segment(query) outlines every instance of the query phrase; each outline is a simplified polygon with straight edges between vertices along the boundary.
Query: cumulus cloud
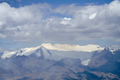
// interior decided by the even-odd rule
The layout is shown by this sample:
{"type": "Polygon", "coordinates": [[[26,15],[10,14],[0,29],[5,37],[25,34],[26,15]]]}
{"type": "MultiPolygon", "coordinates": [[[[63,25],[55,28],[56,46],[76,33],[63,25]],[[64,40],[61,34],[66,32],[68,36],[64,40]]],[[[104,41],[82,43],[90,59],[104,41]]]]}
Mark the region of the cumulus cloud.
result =
{"type": "Polygon", "coordinates": [[[49,5],[47,4],[40,4],[28,6],[18,8],[10,7],[10,5],[4,2],[0,4],[0,11],[1,9],[0,14],[0,37],[3,38],[8,38],[13,40],[14,41],[29,41],[36,37],[40,36],[41,28],[42,27],[43,27],[45,23],[43,21],[42,23],[42,18],[44,17],[42,17],[46,11],[44,10],[48,9],[49,5]]]}
{"type": "Polygon", "coordinates": [[[71,19],[72,18],[69,18],[65,17],[64,19],[63,17],[63,19],[60,23],[64,25],[70,24],[69,23],[71,19]]]}
{"type": "Polygon", "coordinates": [[[0,38],[10,39],[14,41],[20,41],[24,42],[27,41],[31,41],[34,39],[36,39],[46,41],[58,41],[67,40],[65,41],[73,40],[71,41],[77,40],[81,40],[100,39],[119,39],[120,29],[120,6],[120,2],[119,0],[115,0],[109,4],[99,5],[79,6],[74,5],[76,4],[66,5],[62,5],[55,8],[52,8],[51,5],[44,3],[35,4],[27,6],[16,8],[12,7],[8,4],[4,2],[0,4],[0,38]],[[56,15],[58,14],[62,15],[62,16],[56,15]],[[65,17],[61,17],[63,16],[67,16],[65,17]]]}
{"type": "Polygon", "coordinates": [[[103,47],[98,46],[100,45],[95,45],[91,44],[83,46],[77,45],[61,44],[55,44],[53,45],[49,43],[44,43],[40,46],[43,46],[47,48],[48,49],[53,50],[66,51],[78,51],[91,52],[97,50],[102,50],[105,48],[103,47]]]}

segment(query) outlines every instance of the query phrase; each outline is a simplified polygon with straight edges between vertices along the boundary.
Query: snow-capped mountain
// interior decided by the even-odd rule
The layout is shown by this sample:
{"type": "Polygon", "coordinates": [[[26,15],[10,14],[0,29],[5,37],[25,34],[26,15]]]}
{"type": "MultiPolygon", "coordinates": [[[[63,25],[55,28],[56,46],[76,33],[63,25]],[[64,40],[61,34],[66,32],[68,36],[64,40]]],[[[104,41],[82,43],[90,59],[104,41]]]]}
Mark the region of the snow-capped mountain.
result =
{"type": "Polygon", "coordinates": [[[25,48],[11,52],[5,51],[1,57],[0,62],[0,80],[48,80],[69,80],[73,79],[78,80],[99,80],[97,79],[104,80],[119,80],[120,78],[119,73],[120,75],[120,50],[116,50],[112,52],[111,53],[111,49],[106,47],[104,50],[100,51],[87,52],[77,51],[64,51],[52,50],[48,49],[43,46],[38,46],[40,47],[29,48],[25,48]]]}
{"type": "Polygon", "coordinates": [[[43,55],[46,60],[51,54],[49,51],[49,49],[48,51],[45,47],[41,46],[37,46],[39,47],[27,48],[23,48],[19,50],[13,51],[14,52],[5,51],[1,57],[2,59],[9,58],[13,56],[22,56],[23,55],[28,56],[32,54],[34,54],[38,57],[42,56],[43,55]]]}
{"type": "Polygon", "coordinates": [[[1,57],[2,59],[9,58],[14,55],[18,56],[19,55],[26,55],[27,56],[34,52],[35,52],[36,49],[40,48],[40,46],[36,47],[28,48],[23,48],[19,50],[13,51],[14,52],[5,51],[1,57]]]}
{"type": "MultiPolygon", "coordinates": [[[[44,59],[56,60],[60,60],[64,58],[77,58],[81,59],[83,65],[88,65],[89,62],[94,52],[95,51],[90,52],[80,51],[66,51],[52,50],[48,49],[43,46],[37,46],[39,47],[24,48],[23,48],[19,50],[13,51],[14,52],[5,51],[1,57],[2,59],[9,58],[13,56],[20,56],[25,55],[26,56],[35,55],[36,57],[40,57],[44,59]]],[[[116,51],[108,47],[104,48],[108,50],[111,52],[112,52],[113,55],[114,53],[114,51],[116,51]]],[[[101,50],[98,50],[99,53],[101,50]]]]}
{"type": "Polygon", "coordinates": [[[13,51],[14,52],[5,51],[1,57],[3,59],[10,58],[14,56],[24,56],[22,55],[29,56],[34,55],[38,57],[41,57],[45,59],[56,60],[60,60],[64,58],[78,58],[82,60],[83,61],[90,59],[94,51],[93,52],[89,52],[77,51],[64,51],[52,50],[48,49],[43,46],[39,46],[37,47],[27,48],[23,48],[19,50],[13,51]]]}

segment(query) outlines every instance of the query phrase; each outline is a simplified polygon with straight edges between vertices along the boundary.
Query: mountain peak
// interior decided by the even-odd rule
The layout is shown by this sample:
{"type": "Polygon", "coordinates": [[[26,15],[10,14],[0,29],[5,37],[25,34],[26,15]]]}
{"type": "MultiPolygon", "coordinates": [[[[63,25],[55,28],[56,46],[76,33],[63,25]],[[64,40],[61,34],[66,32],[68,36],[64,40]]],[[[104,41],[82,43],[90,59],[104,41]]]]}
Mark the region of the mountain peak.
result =
{"type": "Polygon", "coordinates": [[[48,49],[43,46],[41,46],[40,49],[45,50],[43,49],[48,49]]]}
{"type": "Polygon", "coordinates": [[[108,50],[109,52],[110,48],[109,47],[105,47],[104,50],[108,50]]]}
{"type": "Polygon", "coordinates": [[[38,47],[24,48],[22,48],[22,49],[10,52],[11,51],[5,51],[1,57],[3,59],[12,57],[13,55],[18,56],[22,56],[23,55],[28,56],[34,53],[38,56],[37,57],[41,56],[43,54],[45,58],[51,55],[51,54],[48,49],[43,46],[38,46],[38,47]]]}
{"type": "Polygon", "coordinates": [[[98,67],[102,65],[103,65],[109,61],[113,59],[113,55],[109,47],[105,47],[104,50],[103,50],[100,52],[95,51],[93,54],[92,58],[89,63],[89,66],[92,67],[98,67]]]}
{"type": "Polygon", "coordinates": [[[39,57],[42,56],[40,57],[47,59],[50,55],[51,57],[51,54],[48,49],[43,46],[42,46],[39,48],[34,52],[37,56],[38,57],[39,57]]]}

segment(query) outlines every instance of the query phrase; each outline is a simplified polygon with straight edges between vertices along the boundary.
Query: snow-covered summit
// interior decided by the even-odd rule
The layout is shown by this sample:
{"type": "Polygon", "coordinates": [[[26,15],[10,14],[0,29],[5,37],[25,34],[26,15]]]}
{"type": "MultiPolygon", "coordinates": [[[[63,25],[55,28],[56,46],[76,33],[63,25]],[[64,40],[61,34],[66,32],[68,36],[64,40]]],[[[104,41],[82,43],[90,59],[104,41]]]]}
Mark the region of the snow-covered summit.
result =
{"type": "Polygon", "coordinates": [[[109,50],[108,51],[112,52],[113,55],[115,50],[116,51],[117,50],[110,47],[105,47],[104,51],[105,50],[109,50]]]}
{"type": "Polygon", "coordinates": [[[63,45],[58,44],[54,45],[48,44],[42,44],[41,46],[28,48],[22,48],[22,49],[10,52],[11,51],[5,51],[1,57],[2,59],[9,58],[13,56],[13,57],[20,56],[24,56],[22,55],[32,57],[37,57],[41,59],[45,59],[56,60],[60,60],[64,58],[77,58],[81,60],[83,65],[88,65],[89,61],[90,61],[92,56],[95,51],[99,52],[100,53],[102,51],[108,51],[112,53],[113,55],[115,50],[109,47],[106,47],[104,48],[97,45],[88,45],[86,46],[72,45],[73,46],[65,44],[63,45]]]}
{"type": "Polygon", "coordinates": [[[51,55],[51,54],[47,52],[49,52],[46,48],[42,46],[38,46],[38,47],[24,48],[23,48],[19,50],[13,51],[14,52],[5,51],[1,57],[2,59],[9,58],[14,55],[19,56],[26,55],[24,56],[29,56],[29,55],[34,53],[38,56],[36,57],[42,56],[40,55],[44,53],[44,56],[45,58],[51,55]]]}

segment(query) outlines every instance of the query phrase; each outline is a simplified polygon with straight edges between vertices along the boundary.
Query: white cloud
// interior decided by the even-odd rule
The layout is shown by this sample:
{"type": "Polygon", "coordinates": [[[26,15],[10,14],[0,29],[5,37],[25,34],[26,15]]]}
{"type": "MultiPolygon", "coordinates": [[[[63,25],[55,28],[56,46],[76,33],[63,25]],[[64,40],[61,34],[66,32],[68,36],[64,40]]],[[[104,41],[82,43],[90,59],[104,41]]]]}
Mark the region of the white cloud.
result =
{"type": "Polygon", "coordinates": [[[115,0],[109,4],[100,5],[86,6],[76,6],[75,4],[67,5],[62,5],[58,7],[54,8],[51,7],[51,5],[45,3],[35,4],[18,8],[11,7],[10,5],[4,2],[5,3],[0,3],[0,38],[4,38],[9,39],[15,41],[31,41],[34,39],[35,39],[52,42],[50,41],[68,41],[73,40],[71,41],[80,40],[87,40],[94,39],[92,40],[99,39],[119,39],[120,29],[119,24],[120,26],[120,2],[119,0],[115,0]],[[59,14],[66,17],[64,18],[60,16],[57,16],[57,14],[59,14]],[[70,16],[72,17],[67,17],[70,16]]]}
{"type": "Polygon", "coordinates": [[[0,37],[3,38],[8,38],[13,40],[14,41],[29,41],[36,37],[40,36],[41,31],[39,30],[41,30],[40,27],[44,25],[41,25],[45,23],[43,22],[42,21],[42,15],[43,17],[45,10],[43,10],[49,7],[49,5],[47,4],[40,4],[28,6],[17,8],[10,7],[9,4],[8,4],[4,2],[0,4],[0,18],[1,16],[0,21],[0,37]],[[42,13],[41,11],[42,8],[42,13]]]}
{"type": "Polygon", "coordinates": [[[62,21],[60,23],[64,25],[66,25],[70,23],[70,20],[73,20],[70,18],[64,17],[62,21]]]}
{"type": "Polygon", "coordinates": [[[96,17],[97,13],[93,13],[93,14],[89,16],[89,19],[94,19],[96,17]]]}
{"type": "Polygon", "coordinates": [[[53,45],[49,43],[44,43],[40,46],[43,46],[47,48],[48,49],[53,50],[66,51],[79,51],[90,52],[98,50],[102,50],[105,48],[103,47],[98,46],[100,45],[95,45],[91,44],[83,46],[77,45],[61,44],[55,44],[53,45]]]}
{"type": "Polygon", "coordinates": [[[71,18],[64,17],[65,20],[71,20],[71,18]]]}

